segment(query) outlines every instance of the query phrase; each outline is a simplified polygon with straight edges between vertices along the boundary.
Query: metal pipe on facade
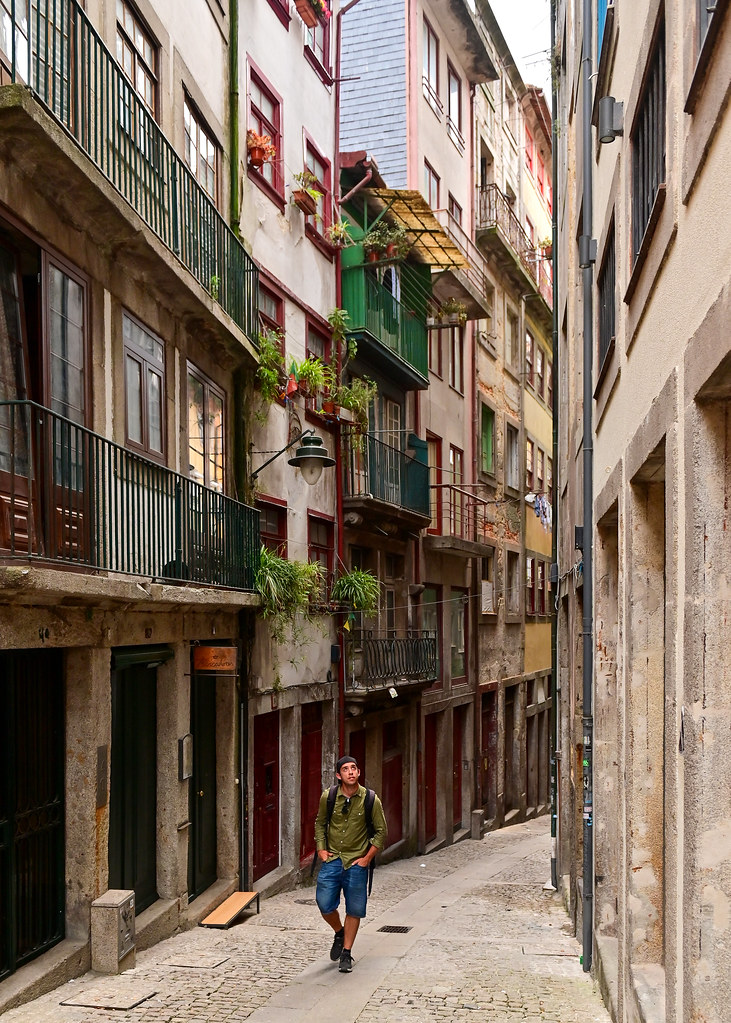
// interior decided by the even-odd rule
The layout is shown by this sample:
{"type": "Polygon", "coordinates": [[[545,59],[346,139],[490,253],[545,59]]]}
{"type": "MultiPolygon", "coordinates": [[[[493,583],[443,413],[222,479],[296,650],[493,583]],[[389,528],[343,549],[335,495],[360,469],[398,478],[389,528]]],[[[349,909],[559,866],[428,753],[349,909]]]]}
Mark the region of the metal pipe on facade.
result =
{"type": "Polygon", "coordinates": [[[582,718],[583,732],[583,890],[582,894],[583,970],[589,972],[592,962],[593,903],[594,872],[593,867],[593,655],[593,433],[592,414],[593,392],[593,258],[592,245],[593,208],[592,185],[592,94],[591,57],[593,21],[591,0],[583,0],[583,32],[582,61],[583,65],[582,132],[583,195],[582,230],[585,254],[582,260],[583,310],[583,617],[582,632],[583,668],[582,718]]]}
{"type": "Polygon", "coordinates": [[[230,155],[230,222],[234,231],[238,236],[239,230],[239,89],[238,75],[239,71],[238,48],[239,0],[229,0],[229,16],[230,20],[229,41],[229,95],[230,103],[229,116],[230,120],[229,131],[230,155]]]}
{"type": "Polygon", "coordinates": [[[558,771],[557,762],[558,740],[558,663],[557,640],[557,610],[555,603],[559,596],[558,583],[558,478],[559,461],[558,456],[558,419],[561,406],[559,390],[558,299],[558,276],[559,266],[558,243],[558,203],[557,199],[558,165],[557,141],[558,97],[558,80],[554,65],[556,40],[556,0],[551,0],[551,70],[552,92],[552,177],[553,198],[552,211],[552,369],[554,385],[554,403],[552,419],[552,460],[554,477],[552,501],[552,565],[555,566],[555,598],[551,616],[551,709],[550,713],[551,855],[551,885],[558,890],[558,858],[557,853],[558,817],[558,771]]]}

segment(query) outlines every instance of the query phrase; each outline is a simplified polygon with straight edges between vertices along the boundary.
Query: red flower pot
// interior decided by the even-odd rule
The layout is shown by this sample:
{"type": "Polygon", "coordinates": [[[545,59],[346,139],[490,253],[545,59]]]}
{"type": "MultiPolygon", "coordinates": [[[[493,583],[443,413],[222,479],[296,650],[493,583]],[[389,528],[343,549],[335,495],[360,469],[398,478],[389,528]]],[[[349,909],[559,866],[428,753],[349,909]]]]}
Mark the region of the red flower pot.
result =
{"type": "Polygon", "coordinates": [[[379,253],[375,250],[372,249],[367,252],[367,261],[373,263],[378,262],[379,258],[379,253]]]}
{"type": "Polygon", "coordinates": [[[249,149],[249,161],[251,166],[257,169],[261,168],[265,161],[265,152],[262,147],[254,146],[249,149]]]}
{"type": "Polygon", "coordinates": [[[308,0],[295,0],[295,6],[298,13],[305,25],[311,28],[316,27],[318,20],[316,12],[308,0]]]}
{"type": "Polygon", "coordinates": [[[306,190],[295,190],[293,193],[293,199],[296,205],[307,215],[314,215],[317,211],[317,202],[306,190]]]}
{"type": "Polygon", "coordinates": [[[386,258],[391,258],[395,257],[397,252],[397,248],[396,243],[392,242],[387,243],[385,251],[386,258]]]}

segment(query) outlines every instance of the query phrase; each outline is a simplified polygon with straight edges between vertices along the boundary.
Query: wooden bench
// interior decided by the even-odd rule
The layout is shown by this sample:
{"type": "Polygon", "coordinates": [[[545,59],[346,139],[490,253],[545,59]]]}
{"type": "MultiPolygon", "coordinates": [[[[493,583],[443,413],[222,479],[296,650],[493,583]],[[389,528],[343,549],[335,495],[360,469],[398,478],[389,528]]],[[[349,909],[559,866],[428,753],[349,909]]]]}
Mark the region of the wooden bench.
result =
{"type": "Polygon", "coordinates": [[[260,897],[258,892],[252,891],[248,892],[237,892],[228,897],[221,905],[200,922],[200,926],[228,929],[243,911],[256,901],[257,915],[260,911],[260,897]]]}

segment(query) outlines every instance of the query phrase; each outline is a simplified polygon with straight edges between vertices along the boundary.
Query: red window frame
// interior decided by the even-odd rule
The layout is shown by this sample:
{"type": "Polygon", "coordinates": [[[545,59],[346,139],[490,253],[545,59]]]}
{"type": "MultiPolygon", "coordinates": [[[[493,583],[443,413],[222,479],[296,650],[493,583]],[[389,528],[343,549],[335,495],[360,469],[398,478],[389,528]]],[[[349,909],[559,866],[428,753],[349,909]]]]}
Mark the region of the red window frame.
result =
{"type": "MultiPolygon", "coordinates": [[[[313,187],[323,195],[317,202],[317,216],[306,215],[305,220],[306,235],[314,242],[319,245],[325,241],[327,229],[332,221],[331,211],[332,207],[331,193],[332,189],[331,176],[331,163],[320,152],[305,132],[305,168],[315,177],[316,181],[313,187]]],[[[330,247],[327,243],[327,254],[330,255],[330,247]]]]}
{"type": "Polygon", "coordinates": [[[273,513],[276,517],[276,528],[272,530],[260,527],[261,542],[267,549],[283,558],[287,558],[288,554],[287,513],[287,502],[278,498],[267,496],[262,496],[256,499],[255,506],[260,512],[265,510],[269,513],[273,513]]]}
{"type": "Polygon", "coordinates": [[[463,328],[458,325],[453,325],[447,328],[449,332],[449,385],[460,394],[464,394],[464,361],[463,328]]]}
{"type": "Polygon", "coordinates": [[[540,615],[546,615],[546,591],[545,587],[546,581],[546,563],[539,559],[537,563],[536,594],[537,602],[537,613],[540,615]]]}
{"type": "Polygon", "coordinates": [[[330,56],[331,52],[330,19],[318,18],[318,23],[314,28],[306,27],[304,54],[307,60],[324,83],[328,85],[332,84],[330,56]]]}
{"type": "Polygon", "coordinates": [[[530,333],[526,331],[525,342],[525,369],[526,383],[532,387],[534,386],[534,348],[535,342],[533,337],[530,333]]]}
{"type": "Polygon", "coordinates": [[[333,581],[335,542],[335,521],[333,517],[317,512],[308,511],[307,516],[308,548],[308,561],[318,560],[325,568],[325,592],[329,594],[333,581]],[[325,543],[321,542],[320,531],[324,531],[325,543]]]}
{"type": "Polygon", "coordinates": [[[535,614],[536,603],[535,598],[536,559],[533,557],[526,557],[526,602],[525,611],[526,615],[531,614],[535,614]]]}
{"type": "Polygon", "coordinates": [[[526,439],[526,454],[525,479],[526,491],[533,491],[534,470],[535,446],[533,440],[526,439]]]}
{"type": "Polygon", "coordinates": [[[443,377],[442,354],[442,328],[435,326],[428,330],[428,357],[429,361],[428,365],[429,371],[433,373],[441,379],[443,377]]]}
{"type": "Polygon", "coordinates": [[[442,531],[443,512],[442,465],[442,438],[427,431],[426,435],[427,447],[427,460],[429,468],[431,523],[427,529],[427,533],[441,535],[442,531]],[[436,455],[436,460],[432,463],[430,456],[430,444],[436,455]]]}
{"type": "Polygon", "coordinates": [[[525,163],[526,167],[531,174],[533,174],[534,164],[534,142],[532,133],[526,124],[525,131],[525,163]]]}
{"type": "Polygon", "coordinates": [[[544,196],[545,182],[545,167],[543,159],[539,152],[537,155],[537,181],[538,189],[541,195],[544,196]]]}
{"type": "Polygon", "coordinates": [[[425,186],[425,197],[432,210],[439,210],[440,194],[440,178],[429,162],[430,161],[424,160],[425,186]]]}
{"type": "Polygon", "coordinates": [[[276,152],[272,161],[265,162],[261,168],[248,167],[248,174],[257,185],[279,206],[284,210],[284,182],[281,170],[283,164],[281,155],[283,146],[282,121],[282,99],[253,61],[249,57],[248,64],[249,81],[248,94],[248,126],[261,134],[269,135],[276,152]],[[252,98],[252,86],[254,86],[266,97],[273,108],[271,118],[264,113],[252,98]],[[270,172],[267,168],[271,168],[271,180],[268,176],[270,172]]]}

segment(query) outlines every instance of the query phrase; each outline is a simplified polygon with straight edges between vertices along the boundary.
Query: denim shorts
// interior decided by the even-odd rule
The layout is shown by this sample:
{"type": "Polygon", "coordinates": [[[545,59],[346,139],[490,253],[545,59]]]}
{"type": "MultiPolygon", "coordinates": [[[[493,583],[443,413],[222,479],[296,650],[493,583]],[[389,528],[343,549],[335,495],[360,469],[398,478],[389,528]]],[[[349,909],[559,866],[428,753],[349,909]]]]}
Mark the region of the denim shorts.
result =
{"type": "Polygon", "coordinates": [[[353,917],[362,918],[366,916],[368,868],[354,864],[344,871],[341,858],[336,858],[321,863],[317,879],[316,898],[318,907],[324,916],[338,909],[340,902],[340,892],[344,892],[346,914],[353,917]]]}

